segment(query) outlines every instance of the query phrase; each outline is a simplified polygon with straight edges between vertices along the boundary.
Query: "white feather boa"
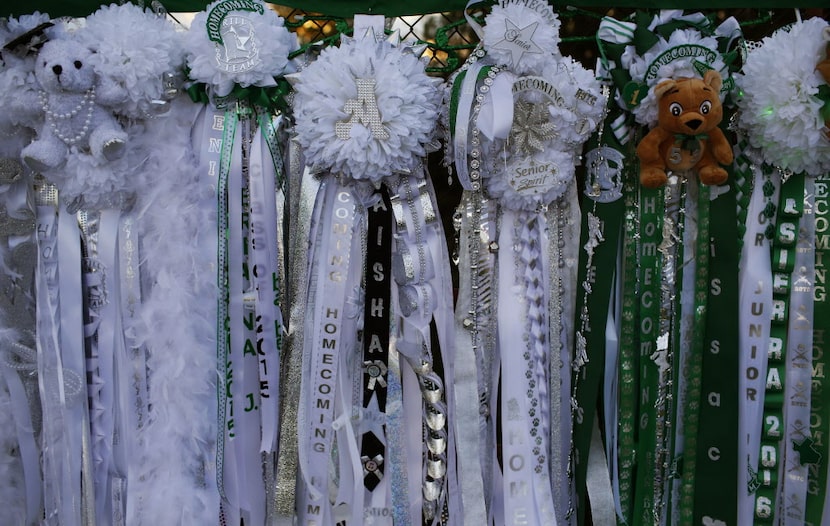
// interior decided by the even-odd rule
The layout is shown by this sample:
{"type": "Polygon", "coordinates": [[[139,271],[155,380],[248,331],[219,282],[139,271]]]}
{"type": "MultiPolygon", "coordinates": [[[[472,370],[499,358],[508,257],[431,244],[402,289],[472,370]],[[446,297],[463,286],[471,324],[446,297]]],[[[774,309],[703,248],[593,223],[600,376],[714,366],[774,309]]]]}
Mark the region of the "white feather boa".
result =
{"type": "Polygon", "coordinates": [[[20,456],[18,452],[18,439],[16,431],[16,425],[12,410],[12,401],[5,381],[2,374],[0,374],[0,523],[11,525],[25,524],[26,518],[26,507],[25,484],[20,456]]]}
{"type": "Polygon", "coordinates": [[[830,172],[830,142],[823,134],[824,122],[819,113],[824,102],[817,97],[818,89],[825,82],[816,70],[816,64],[825,58],[827,42],[822,38],[828,23],[817,16],[781,30],[762,40],[760,47],[749,52],[740,75],[736,79],[743,95],[738,101],[740,108],[739,125],[745,131],[752,146],[759,148],[765,161],[774,166],[814,176],[830,172]]]}
{"type": "Polygon", "coordinates": [[[216,524],[220,500],[215,486],[216,390],[215,309],[217,294],[215,275],[216,223],[214,197],[206,185],[201,184],[190,144],[190,132],[198,107],[180,99],[175,101],[167,118],[149,122],[147,138],[155,144],[143,168],[149,179],[137,203],[142,244],[141,274],[146,290],[142,308],[143,329],[140,333],[148,350],[149,421],[139,436],[140,476],[132,482],[141,496],[138,523],[149,525],[172,524],[216,524]]]}
{"type": "Polygon", "coordinates": [[[412,53],[387,41],[376,42],[371,37],[355,39],[343,35],[340,47],[326,48],[315,61],[293,79],[295,91],[294,108],[297,138],[310,165],[317,169],[342,174],[355,180],[367,180],[376,184],[397,172],[416,173],[415,166],[426,153],[425,145],[432,140],[441,98],[437,80],[426,75],[423,62],[412,53]],[[362,122],[345,111],[348,103],[358,98],[357,79],[370,79],[374,81],[374,97],[385,136],[381,137],[362,122]],[[348,140],[340,139],[336,132],[337,124],[354,119],[348,140]]]}

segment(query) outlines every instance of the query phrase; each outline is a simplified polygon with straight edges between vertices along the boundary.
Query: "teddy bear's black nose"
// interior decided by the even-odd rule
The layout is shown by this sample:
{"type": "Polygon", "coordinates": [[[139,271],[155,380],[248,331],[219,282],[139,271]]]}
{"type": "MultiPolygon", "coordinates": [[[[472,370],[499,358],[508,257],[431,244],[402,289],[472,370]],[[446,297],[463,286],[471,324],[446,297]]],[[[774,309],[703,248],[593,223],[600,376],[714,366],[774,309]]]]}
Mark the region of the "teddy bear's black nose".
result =
{"type": "Polygon", "coordinates": [[[62,67],[59,65],[54,65],[52,69],[53,71],[56,75],[60,75],[62,72],[62,67]]]}
{"type": "Polygon", "coordinates": [[[698,119],[691,119],[685,123],[690,129],[695,130],[701,125],[703,121],[698,119]]]}

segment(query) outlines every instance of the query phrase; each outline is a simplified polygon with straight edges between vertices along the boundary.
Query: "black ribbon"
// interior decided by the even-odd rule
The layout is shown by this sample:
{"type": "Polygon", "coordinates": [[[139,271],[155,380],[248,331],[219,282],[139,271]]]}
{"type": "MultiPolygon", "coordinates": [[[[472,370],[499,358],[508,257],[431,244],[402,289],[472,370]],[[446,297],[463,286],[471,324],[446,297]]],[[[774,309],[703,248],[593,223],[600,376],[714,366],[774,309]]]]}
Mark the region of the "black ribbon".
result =
{"type": "MultiPolygon", "coordinates": [[[[366,256],[366,263],[363,341],[363,408],[369,408],[372,398],[376,397],[378,413],[385,413],[387,394],[388,363],[390,332],[390,310],[392,242],[392,222],[391,201],[387,190],[384,185],[378,192],[380,200],[368,209],[366,256]]],[[[370,492],[376,488],[383,476],[385,448],[381,437],[377,437],[374,432],[368,431],[363,434],[361,445],[361,456],[364,466],[364,485],[370,492]]]]}

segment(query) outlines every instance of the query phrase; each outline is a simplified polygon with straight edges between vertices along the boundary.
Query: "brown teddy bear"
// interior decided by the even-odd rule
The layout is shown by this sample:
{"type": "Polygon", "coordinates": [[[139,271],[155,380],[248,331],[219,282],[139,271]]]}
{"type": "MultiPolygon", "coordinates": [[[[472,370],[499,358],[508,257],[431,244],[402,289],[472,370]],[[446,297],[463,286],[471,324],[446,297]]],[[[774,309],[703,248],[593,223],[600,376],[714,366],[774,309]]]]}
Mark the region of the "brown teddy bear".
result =
{"type": "Polygon", "coordinates": [[[681,171],[696,169],[701,184],[716,185],[723,183],[727,178],[727,172],[719,164],[729,165],[733,160],[732,146],[718,126],[724,116],[719,96],[723,80],[716,70],[708,70],[702,80],[697,78],[681,78],[662,81],[654,87],[654,94],[658,101],[658,124],[638,144],[636,152],[640,160],[640,183],[647,188],[661,187],[667,180],[666,171],[681,171]]]}

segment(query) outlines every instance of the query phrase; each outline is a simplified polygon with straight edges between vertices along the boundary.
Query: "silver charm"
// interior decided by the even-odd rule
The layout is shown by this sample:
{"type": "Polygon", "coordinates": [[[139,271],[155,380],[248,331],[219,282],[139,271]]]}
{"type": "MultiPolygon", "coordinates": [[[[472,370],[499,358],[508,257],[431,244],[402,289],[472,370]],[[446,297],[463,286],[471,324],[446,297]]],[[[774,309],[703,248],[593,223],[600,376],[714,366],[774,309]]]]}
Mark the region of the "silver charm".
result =
{"type": "Polygon", "coordinates": [[[387,383],[384,377],[387,371],[387,366],[380,360],[363,361],[365,373],[369,375],[369,379],[367,383],[367,389],[372,390],[376,389],[376,385],[380,385],[382,387],[386,387],[387,383]]]}
{"type": "Polygon", "coordinates": [[[616,201],[622,197],[623,180],[622,171],[624,164],[624,157],[622,153],[610,147],[603,146],[588,151],[585,156],[585,161],[587,169],[587,174],[584,191],[585,195],[598,202],[605,203],[616,201]]]}
{"type": "Polygon", "coordinates": [[[545,148],[545,143],[555,137],[555,126],[550,120],[550,115],[545,104],[520,101],[514,105],[514,119],[510,134],[511,140],[515,143],[518,154],[531,155],[536,152],[542,152],[545,148]]]}

